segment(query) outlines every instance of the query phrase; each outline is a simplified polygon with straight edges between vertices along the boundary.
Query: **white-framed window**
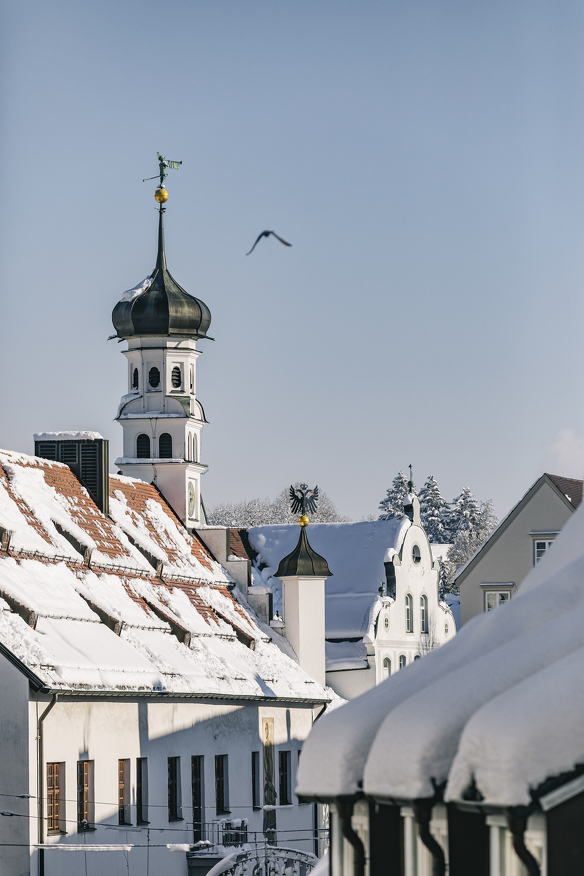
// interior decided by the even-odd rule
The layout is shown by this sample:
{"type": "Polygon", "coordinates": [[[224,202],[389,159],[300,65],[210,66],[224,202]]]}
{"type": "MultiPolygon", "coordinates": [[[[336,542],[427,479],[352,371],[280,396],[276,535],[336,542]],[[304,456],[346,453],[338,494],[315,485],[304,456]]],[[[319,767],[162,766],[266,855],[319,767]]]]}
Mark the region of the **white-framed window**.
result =
{"type": "Polygon", "coordinates": [[[405,667],[407,662],[407,660],[406,655],[402,654],[399,658],[399,667],[400,669],[405,667]]]}
{"type": "Polygon", "coordinates": [[[391,675],[391,660],[389,657],[385,657],[383,661],[382,668],[382,680],[384,680],[391,675]]]}
{"type": "Polygon", "coordinates": [[[411,594],[407,594],[405,598],[406,627],[406,633],[413,633],[413,599],[411,594]]]}
{"type": "Polygon", "coordinates": [[[536,565],[546,552],[553,543],[553,539],[545,539],[534,539],[534,565],[536,565]]]}
{"type": "Polygon", "coordinates": [[[420,598],[420,605],[421,627],[421,632],[426,634],[429,632],[428,613],[428,601],[426,595],[422,595],[420,598]]]}
{"type": "Polygon", "coordinates": [[[509,601],[511,597],[511,593],[510,590],[487,590],[484,595],[485,603],[484,609],[488,612],[509,601]]]}

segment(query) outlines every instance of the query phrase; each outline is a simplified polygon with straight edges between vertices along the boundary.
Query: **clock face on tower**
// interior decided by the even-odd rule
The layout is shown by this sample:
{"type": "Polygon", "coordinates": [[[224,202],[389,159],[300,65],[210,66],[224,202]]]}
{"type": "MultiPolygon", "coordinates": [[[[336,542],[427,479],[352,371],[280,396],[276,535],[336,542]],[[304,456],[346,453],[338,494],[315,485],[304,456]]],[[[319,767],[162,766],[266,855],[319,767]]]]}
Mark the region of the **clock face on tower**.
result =
{"type": "Polygon", "coordinates": [[[192,482],[189,481],[188,488],[188,516],[192,518],[194,517],[195,507],[195,491],[192,482]]]}

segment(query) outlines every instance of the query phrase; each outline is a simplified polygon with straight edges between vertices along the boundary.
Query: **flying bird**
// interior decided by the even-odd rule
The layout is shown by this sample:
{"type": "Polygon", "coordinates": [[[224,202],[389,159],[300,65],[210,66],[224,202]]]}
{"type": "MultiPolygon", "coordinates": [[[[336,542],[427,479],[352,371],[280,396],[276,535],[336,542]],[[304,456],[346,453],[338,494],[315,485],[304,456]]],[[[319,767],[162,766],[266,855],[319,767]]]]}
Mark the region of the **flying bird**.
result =
{"type": "Polygon", "coordinates": [[[262,237],[267,237],[270,235],[272,235],[283,244],[289,247],[292,245],[280,237],[273,231],[265,230],[258,236],[255,242],[250,250],[246,255],[251,254],[262,237]]]}

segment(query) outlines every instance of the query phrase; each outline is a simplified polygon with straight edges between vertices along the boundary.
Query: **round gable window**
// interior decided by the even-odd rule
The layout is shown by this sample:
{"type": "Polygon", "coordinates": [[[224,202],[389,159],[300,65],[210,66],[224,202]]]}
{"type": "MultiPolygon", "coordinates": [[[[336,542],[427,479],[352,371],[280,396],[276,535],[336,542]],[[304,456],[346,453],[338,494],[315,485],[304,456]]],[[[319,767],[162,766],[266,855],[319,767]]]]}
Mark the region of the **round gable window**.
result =
{"type": "Polygon", "coordinates": [[[384,620],[384,627],[386,631],[389,630],[389,618],[387,615],[384,620]]]}
{"type": "Polygon", "coordinates": [[[149,371],[149,383],[152,388],[157,388],[160,383],[160,372],[158,368],[152,367],[149,371]]]}
{"type": "Polygon", "coordinates": [[[416,564],[420,563],[421,559],[421,552],[419,546],[415,543],[412,550],[412,558],[414,563],[416,564]]]}

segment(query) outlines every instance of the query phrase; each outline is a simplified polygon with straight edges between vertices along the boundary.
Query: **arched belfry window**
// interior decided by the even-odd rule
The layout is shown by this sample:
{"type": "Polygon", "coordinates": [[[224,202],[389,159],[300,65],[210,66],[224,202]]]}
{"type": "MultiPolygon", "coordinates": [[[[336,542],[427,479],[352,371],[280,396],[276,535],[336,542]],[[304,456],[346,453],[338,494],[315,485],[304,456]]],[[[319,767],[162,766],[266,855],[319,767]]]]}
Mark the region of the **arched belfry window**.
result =
{"type": "Polygon", "coordinates": [[[150,387],[155,388],[159,387],[160,381],[160,370],[156,367],[152,367],[149,371],[149,383],[150,387]]]}
{"type": "Polygon", "coordinates": [[[168,433],[161,433],[159,440],[159,458],[172,458],[172,436],[168,433]]]}
{"type": "Polygon", "coordinates": [[[428,610],[428,603],[427,596],[423,595],[420,598],[420,608],[421,630],[422,633],[429,633],[428,610]]]}
{"type": "Polygon", "coordinates": [[[382,678],[384,679],[388,678],[391,674],[391,658],[387,657],[383,659],[382,678]]]}
{"type": "Polygon", "coordinates": [[[139,383],[139,373],[137,368],[134,368],[133,372],[132,383],[132,388],[136,390],[138,389],[139,383]]]}
{"type": "Polygon", "coordinates": [[[198,445],[198,437],[195,433],[193,436],[193,454],[192,458],[194,462],[198,462],[199,460],[198,445]]]}
{"type": "Polygon", "coordinates": [[[413,545],[412,554],[413,563],[418,564],[421,562],[421,554],[420,547],[416,544],[413,545]]]}
{"type": "Polygon", "coordinates": [[[136,452],[137,458],[150,458],[150,439],[148,435],[144,434],[140,434],[137,438],[137,454],[136,452]]]}
{"type": "Polygon", "coordinates": [[[182,378],[181,371],[179,366],[174,366],[172,370],[171,379],[172,384],[173,388],[177,389],[181,387],[182,383],[182,378]]]}
{"type": "Polygon", "coordinates": [[[406,633],[413,633],[413,599],[411,594],[407,594],[405,598],[406,622],[406,633]]]}

